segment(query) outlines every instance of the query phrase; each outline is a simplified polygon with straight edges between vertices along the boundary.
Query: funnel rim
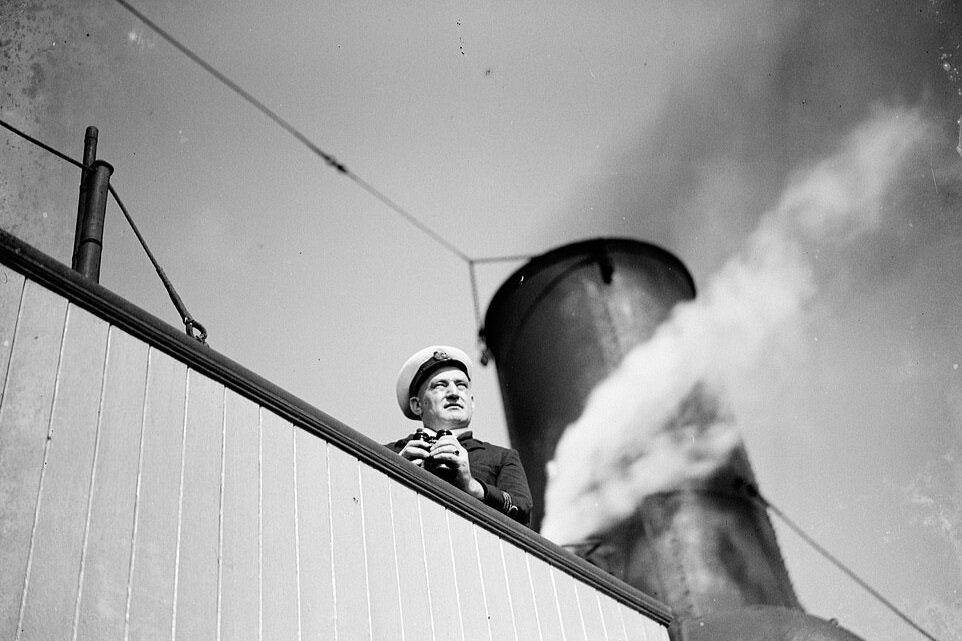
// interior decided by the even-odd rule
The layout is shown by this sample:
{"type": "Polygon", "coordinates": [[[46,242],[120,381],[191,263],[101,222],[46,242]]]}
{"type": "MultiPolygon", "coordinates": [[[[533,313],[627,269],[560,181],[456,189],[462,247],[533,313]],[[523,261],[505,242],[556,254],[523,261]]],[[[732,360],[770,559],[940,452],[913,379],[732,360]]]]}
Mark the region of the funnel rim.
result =
{"type": "Polygon", "coordinates": [[[628,237],[593,237],[557,247],[533,257],[507,277],[489,301],[482,326],[482,335],[486,334],[485,329],[490,326],[496,312],[515,291],[522,282],[530,277],[558,264],[562,258],[583,255],[589,255],[606,251],[623,251],[627,253],[645,254],[664,262],[668,267],[682,276],[691,290],[693,298],[697,292],[694,280],[689,270],[677,256],[666,249],[653,243],[628,237]]]}

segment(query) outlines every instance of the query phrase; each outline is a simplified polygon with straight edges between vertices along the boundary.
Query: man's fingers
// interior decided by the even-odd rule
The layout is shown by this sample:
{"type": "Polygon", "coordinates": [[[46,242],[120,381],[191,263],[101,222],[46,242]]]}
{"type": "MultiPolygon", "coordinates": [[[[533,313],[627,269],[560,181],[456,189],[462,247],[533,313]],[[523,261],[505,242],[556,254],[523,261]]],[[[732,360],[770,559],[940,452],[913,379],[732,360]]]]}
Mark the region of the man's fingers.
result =
{"type": "Polygon", "coordinates": [[[444,457],[450,459],[461,459],[461,450],[456,446],[442,446],[442,447],[433,449],[430,454],[433,458],[444,457]]]}
{"type": "Polygon", "coordinates": [[[401,456],[409,460],[419,460],[429,455],[428,449],[409,443],[400,451],[401,456]]]}

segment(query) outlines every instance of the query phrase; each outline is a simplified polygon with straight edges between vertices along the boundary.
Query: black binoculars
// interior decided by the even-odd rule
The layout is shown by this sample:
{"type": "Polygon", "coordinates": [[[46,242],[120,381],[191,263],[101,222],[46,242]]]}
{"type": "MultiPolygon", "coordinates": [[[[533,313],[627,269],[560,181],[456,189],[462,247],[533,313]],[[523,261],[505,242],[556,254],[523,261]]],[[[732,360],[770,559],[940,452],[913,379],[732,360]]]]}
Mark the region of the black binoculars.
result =
{"type": "Polygon", "coordinates": [[[439,430],[432,436],[422,428],[418,428],[413,436],[412,440],[419,440],[429,445],[434,444],[439,438],[454,434],[450,430],[444,429],[439,430]]]}

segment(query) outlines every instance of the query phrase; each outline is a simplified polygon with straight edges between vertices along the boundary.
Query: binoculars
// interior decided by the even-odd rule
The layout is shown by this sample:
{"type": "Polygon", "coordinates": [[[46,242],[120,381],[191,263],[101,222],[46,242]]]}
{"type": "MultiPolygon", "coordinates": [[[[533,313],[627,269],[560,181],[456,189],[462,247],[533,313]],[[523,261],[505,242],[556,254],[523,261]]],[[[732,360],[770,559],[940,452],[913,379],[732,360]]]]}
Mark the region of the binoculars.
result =
{"type": "Polygon", "coordinates": [[[412,440],[419,440],[429,445],[433,445],[440,437],[448,436],[454,434],[450,430],[444,429],[439,430],[432,436],[422,428],[418,428],[413,436],[412,440]]]}

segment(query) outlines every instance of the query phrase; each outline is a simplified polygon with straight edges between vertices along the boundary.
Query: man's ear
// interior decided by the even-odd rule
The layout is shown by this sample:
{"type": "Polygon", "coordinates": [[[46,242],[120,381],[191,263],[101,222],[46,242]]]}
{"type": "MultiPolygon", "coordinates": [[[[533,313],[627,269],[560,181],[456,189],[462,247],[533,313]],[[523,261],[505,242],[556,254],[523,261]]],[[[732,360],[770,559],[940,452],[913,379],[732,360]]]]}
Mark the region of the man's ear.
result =
{"type": "Polygon", "coordinates": [[[421,405],[420,401],[418,397],[409,397],[409,407],[412,413],[417,416],[421,416],[421,405]]]}

